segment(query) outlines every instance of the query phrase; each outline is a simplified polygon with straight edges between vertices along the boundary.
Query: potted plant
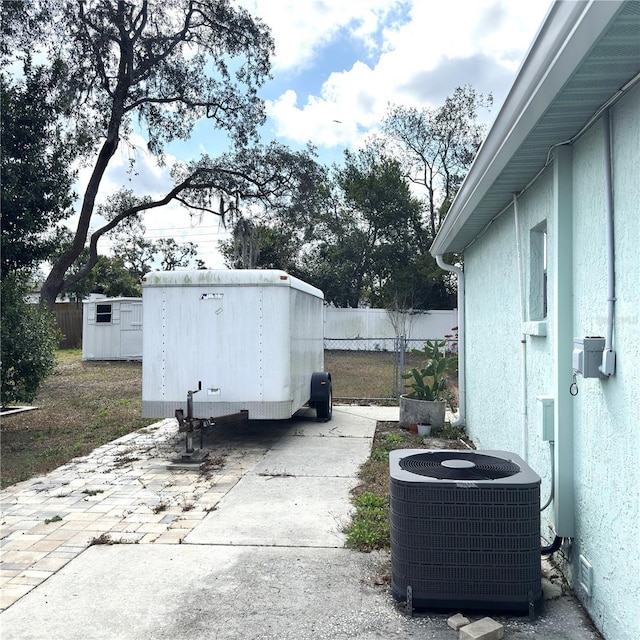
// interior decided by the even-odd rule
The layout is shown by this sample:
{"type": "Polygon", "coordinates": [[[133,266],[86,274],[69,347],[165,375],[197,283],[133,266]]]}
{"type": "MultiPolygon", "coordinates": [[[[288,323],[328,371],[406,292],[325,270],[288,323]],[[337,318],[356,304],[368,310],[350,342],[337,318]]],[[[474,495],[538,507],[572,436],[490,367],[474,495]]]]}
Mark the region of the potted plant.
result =
{"type": "Polygon", "coordinates": [[[417,356],[422,356],[426,359],[423,367],[419,368],[414,368],[402,375],[403,379],[409,381],[406,385],[408,392],[400,397],[400,425],[407,428],[412,424],[429,424],[436,428],[441,428],[444,424],[446,404],[446,390],[448,385],[449,375],[455,371],[457,366],[457,357],[446,353],[446,340],[427,340],[422,350],[415,349],[411,352],[417,356]]]}

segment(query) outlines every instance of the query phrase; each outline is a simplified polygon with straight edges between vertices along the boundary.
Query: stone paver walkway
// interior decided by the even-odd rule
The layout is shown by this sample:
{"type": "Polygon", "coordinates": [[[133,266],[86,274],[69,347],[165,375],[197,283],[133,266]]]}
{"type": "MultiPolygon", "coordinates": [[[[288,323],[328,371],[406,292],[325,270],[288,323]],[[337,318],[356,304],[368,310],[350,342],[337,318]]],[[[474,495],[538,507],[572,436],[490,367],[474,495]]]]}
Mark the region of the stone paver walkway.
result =
{"type": "Polygon", "coordinates": [[[184,436],[178,433],[176,420],[167,419],[99,447],[86,457],[78,458],[46,475],[11,486],[0,492],[0,610],[6,608],[40,584],[96,540],[145,544],[156,543],[178,544],[217,505],[220,500],[266,453],[278,434],[258,436],[237,446],[218,451],[214,448],[202,470],[167,470],[167,462],[184,451],[184,436]]]}

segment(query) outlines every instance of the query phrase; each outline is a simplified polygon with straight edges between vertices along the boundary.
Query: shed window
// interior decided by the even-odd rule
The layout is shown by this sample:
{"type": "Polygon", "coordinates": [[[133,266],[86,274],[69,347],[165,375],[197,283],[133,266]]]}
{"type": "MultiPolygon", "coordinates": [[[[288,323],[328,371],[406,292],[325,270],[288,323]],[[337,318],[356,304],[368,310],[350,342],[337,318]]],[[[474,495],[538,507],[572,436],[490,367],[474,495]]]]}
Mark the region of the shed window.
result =
{"type": "Polygon", "coordinates": [[[112,304],[96,304],[96,323],[111,323],[112,319],[112,304]]]}
{"type": "Polygon", "coordinates": [[[531,230],[530,239],[530,271],[529,294],[529,320],[542,320],[547,318],[547,226],[545,221],[531,230]]]}

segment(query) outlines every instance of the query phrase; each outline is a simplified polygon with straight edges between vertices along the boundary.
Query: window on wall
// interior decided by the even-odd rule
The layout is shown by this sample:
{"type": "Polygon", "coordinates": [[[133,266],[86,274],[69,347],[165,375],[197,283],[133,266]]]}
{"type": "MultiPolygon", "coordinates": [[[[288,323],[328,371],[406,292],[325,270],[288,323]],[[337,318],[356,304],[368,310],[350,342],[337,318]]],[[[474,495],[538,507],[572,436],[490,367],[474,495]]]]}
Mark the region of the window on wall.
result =
{"type": "Polygon", "coordinates": [[[112,319],[112,304],[96,304],[96,323],[111,323],[112,319]]]}
{"type": "Polygon", "coordinates": [[[547,298],[547,227],[546,220],[532,229],[530,235],[530,271],[529,294],[529,320],[542,320],[547,318],[547,298]]]}

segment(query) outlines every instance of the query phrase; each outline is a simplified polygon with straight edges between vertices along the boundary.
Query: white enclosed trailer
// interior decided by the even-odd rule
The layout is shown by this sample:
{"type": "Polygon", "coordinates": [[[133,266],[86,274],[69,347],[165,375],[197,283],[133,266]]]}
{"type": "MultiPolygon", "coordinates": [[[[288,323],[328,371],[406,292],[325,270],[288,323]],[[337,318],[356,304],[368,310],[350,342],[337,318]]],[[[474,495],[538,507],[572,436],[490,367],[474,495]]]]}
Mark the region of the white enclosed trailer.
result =
{"type": "Polygon", "coordinates": [[[190,418],[206,419],[248,412],[248,419],[287,419],[307,403],[316,409],[318,419],[327,420],[332,416],[331,376],[324,372],[324,296],[320,290],[282,271],[274,270],[194,270],[149,273],[143,280],[143,307],[144,311],[142,412],[144,417],[173,417],[177,409],[190,418]]]}
{"type": "Polygon", "coordinates": [[[129,297],[120,297],[83,301],[82,360],[141,360],[143,347],[142,328],[143,324],[142,315],[143,304],[141,298],[129,297]]]}

